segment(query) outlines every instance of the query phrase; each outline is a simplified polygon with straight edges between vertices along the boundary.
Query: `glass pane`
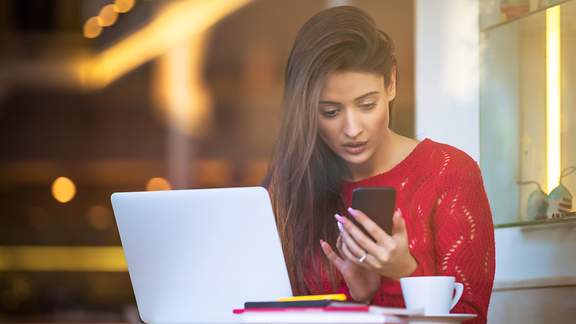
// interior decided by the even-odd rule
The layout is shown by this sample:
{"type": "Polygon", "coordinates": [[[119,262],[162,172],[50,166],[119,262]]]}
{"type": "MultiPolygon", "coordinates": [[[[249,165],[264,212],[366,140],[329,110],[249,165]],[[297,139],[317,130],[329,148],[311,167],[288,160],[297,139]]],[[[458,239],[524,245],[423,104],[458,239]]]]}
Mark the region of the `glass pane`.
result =
{"type": "MultiPolygon", "coordinates": [[[[561,6],[562,36],[562,73],[561,77],[562,87],[562,96],[561,100],[562,108],[562,165],[563,169],[570,167],[576,167],[576,67],[576,0],[561,6]]],[[[574,200],[576,196],[576,172],[563,178],[562,182],[567,188],[572,195],[572,210],[576,209],[576,203],[574,200]]]]}
{"type": "MultiPolygon", "coordinates": [[[[547,117],[551,109],[547,102],[547,24],[546,11],[542,10],[524,16],[514,21],[485,30],[481,35],[482,48],[481,59],[481,165],[484,174],[488,195],[492,205],[496,224],[550,218],[559,205],[553,201],[555,194],[549,195],[552,188],[558,184],[558,178],[548,179],[550,171],[555,166],[547,159],[547,152],[552,148],[547,143],[547,117]]],[[[560,101],[561,113],[559,117],[561,127],[549,128],[560,136],[560,162],[556,166],[557,172],[576,165],[576,95],[567,89],[576,87],[576,1],[568,1],[560,5],[560,101]]],[[[573,195],[576,191],[576,172],[561,179],[565,189],[573,195]]],[[[563,192],[566,199],[571,195],[563,192]]]]}
{"type": "Polygon", "coordinates": [[[480,0],[479,6],[480,14],[480,28],[483,30],[494,28],[498,26],[524,17],[552,6],[572,0],[480,0]]]}

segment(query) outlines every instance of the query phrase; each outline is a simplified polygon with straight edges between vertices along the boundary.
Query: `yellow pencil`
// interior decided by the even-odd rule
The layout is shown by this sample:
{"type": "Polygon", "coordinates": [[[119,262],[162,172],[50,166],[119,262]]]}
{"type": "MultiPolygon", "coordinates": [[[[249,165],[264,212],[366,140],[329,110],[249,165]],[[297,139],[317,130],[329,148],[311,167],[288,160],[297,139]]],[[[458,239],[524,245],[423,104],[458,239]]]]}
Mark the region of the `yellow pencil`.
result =
{"type": "Polygon", "coordinates": [[[345,294],[329,294],[327,295],[309,295],[301,296],[287,297],[279,298],[278,301],[300,301],[319,300],[331,300],[342,301],[346,301],[347,299],[345,294]]]}

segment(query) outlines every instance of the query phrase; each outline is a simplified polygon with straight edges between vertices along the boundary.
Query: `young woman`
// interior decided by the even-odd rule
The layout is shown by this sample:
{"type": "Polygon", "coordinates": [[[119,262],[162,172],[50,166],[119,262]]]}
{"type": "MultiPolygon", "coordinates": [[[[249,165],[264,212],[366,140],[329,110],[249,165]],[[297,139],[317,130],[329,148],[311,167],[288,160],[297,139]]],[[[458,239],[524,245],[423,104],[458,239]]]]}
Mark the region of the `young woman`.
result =
{"type": "Polygon", "coordinates": [[[286,69],[283,119],[278,140],[266,180],[275,211],[295,295],[344,292],[353,300],[380,305],[402,307],[403,301],[398,279],[405,276],[434,275],[455,276],[465,287],[463,296],[453,312],[478,314],[477,323],[485,323],[494,275],[494,243],[492,217],[478,166],[467,154],[453,147],[426,139],[420,142],[397,134],[389,129],[390,107],[396,95],[398,70],[392,41],[389,36],[378,30],[374,21],[362,11],[354,7],[344,6],[327,9],[312,17],[300,30],[293,46],[286,69]],[[349,209],[352,189],[363,186],[391,186],[397,190],[396,212],[393,218],[393,229],[390,236],[360,211],[349,209]],[[371,240],[347,218],[354,217],[377,241],[371,240]],[[341,223],[343,231],[338,230],[337,222],[341,223]]]}

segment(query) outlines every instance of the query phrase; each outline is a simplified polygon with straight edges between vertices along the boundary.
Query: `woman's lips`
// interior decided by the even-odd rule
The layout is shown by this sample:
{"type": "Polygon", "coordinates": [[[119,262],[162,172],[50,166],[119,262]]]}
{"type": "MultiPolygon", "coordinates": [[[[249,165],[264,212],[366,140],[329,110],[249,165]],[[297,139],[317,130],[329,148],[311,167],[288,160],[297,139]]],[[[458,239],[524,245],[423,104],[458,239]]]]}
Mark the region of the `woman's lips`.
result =
{"type": "Polygon", "coordinates": [[[365,150],[367,142],[359,142],[361,143],[356,143],[344,144],[343,146],[346,152],[353,155],[357,155],[361,153],[365,150]]]}

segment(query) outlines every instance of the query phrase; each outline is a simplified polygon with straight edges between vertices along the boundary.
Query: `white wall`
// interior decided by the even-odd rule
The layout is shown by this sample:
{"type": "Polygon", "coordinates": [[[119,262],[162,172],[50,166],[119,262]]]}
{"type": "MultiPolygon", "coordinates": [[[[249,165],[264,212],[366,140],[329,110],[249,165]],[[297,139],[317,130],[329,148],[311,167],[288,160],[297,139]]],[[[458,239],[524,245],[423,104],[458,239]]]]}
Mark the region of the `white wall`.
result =
{"type": "Polygon", "coordinates": [[[478,0],[416,0],[416,137],[421,139],[426,137],[461,148],[479,162],[479,74],[478,70],[479,58],[478,0]]]}

